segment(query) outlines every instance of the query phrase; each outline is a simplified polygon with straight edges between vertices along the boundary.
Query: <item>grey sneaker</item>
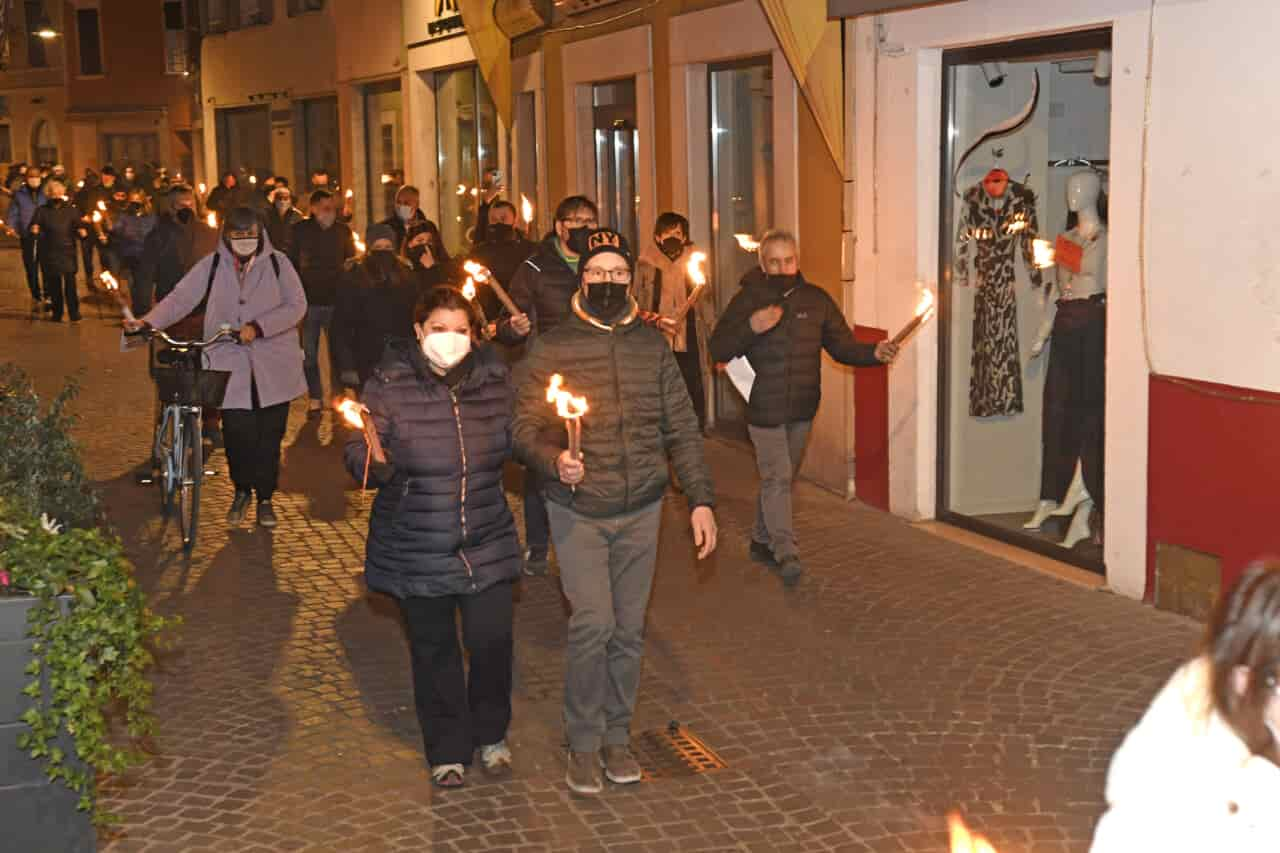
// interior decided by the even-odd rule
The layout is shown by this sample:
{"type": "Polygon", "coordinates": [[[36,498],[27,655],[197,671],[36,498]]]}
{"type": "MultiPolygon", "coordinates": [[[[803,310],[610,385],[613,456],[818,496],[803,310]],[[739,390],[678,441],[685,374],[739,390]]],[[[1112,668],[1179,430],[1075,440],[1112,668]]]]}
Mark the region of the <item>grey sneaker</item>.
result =
{"type": "Polygon", "coordinates": [[[804,572],[803,565],[797,557],[788,557],[780,561],[778,572],[784,584],[789,587],[794,587],[800,580],[804,572]]]}
{"type": "Polygon", "coordinates": [[[629,746],[624,745],[606,745],[603,749],[600,756],[600,763],[604,770],[605,777],[614,784],[633,784],[642,780],[642,771],[638,762],[634,757],[629,746]]]}
{"type": "Polygon", "coordinates": [[[270,500],[258,502],[256,520],[259,525],[266,528],[274,528],[279,523],[270,500]]]}
{"type": "Polygon", "coordinates": [[[227,513],[226,519],[228,524],[235,525],[243,522],[247,514],[247,508],[250,502],[252,495],[248,492],[236,492],[232,504],[227,513]]]}
{"type": "Polygon", "coordinates": [[[496,743],[483,746],[479,749],[482,766],[487,775],[494,777],[508,775],[512,770],[512,755],[507,743],[503,740],[496,743]]]}
{"type": "Polygon", "coordinates": [[[779,565],[770,547],[764,543],[758,542],[752,539],[749,549],[749,554],[752,559],[757,562],[772,570],[777,570],[779,565]]]}
{"type": "Polygon", "coordinates": [[[590,752],[575,752],[570,750],[568,756],[568,767],[566,777],[566,784],[572,792],[589,795],[600,794],[603,790],[603,786],[597,754],[590,752]]]}

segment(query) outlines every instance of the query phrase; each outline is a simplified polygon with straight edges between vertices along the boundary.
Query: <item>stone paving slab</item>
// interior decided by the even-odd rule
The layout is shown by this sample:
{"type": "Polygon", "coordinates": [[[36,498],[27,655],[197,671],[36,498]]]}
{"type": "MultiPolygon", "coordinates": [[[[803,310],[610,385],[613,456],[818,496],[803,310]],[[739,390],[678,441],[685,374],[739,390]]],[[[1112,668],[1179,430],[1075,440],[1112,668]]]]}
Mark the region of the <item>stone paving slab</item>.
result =
{"type": "Polygon", "coordinates": [[[706,563],[694,562],[682,498],[667,498],[636,727],[657,728],[677,720],[707,742],[730,766],[714,773],[611,790],[592,800],[565,791],[560,706],[566,610],[554,577],[525,580],[516,612],[515,777],[497,784],[475,775],[467,789],[440,793],[429,785],[412,705],[407,651],[392,602],[364,591],[360,574],[368,505],[343,474],[333,418],[308,419],[297,404],[291,415],[278,508],[283,524],[273,532],[221,524],[232,491],[224,475],[205,481],[201,542],[188,560],[173,529],[161,527],[157,494],[132,483],[129,469],[146,456],[152,397],[140,353],[118,353],[119,332],[89,304],[79,326],[30,321],[13,251],[0,252],[0,359],[23,363],[49,392],[68,374],[82,376],[81,439],[110,514],[160,612],[184,616],[178,648],[160,659],[155,700],[161,726],[154,762],[111,785],[108,801],[125,817],[123,835],[103,840],[104,851],[674,851],[945,851],[945,812],[957,807],[1005,853],[1087,850],[1110,754],[1164,679],[1193,648],[1199,626],[1127,600],[1060,582],[915,530],[901,521],[802,484],[797,490],[797,526],[809,573],[800,588],[788,591],[746,557],[755,483],[750,457],[742,446],[708,442],[720,499],[721,549],[706,563]]]}

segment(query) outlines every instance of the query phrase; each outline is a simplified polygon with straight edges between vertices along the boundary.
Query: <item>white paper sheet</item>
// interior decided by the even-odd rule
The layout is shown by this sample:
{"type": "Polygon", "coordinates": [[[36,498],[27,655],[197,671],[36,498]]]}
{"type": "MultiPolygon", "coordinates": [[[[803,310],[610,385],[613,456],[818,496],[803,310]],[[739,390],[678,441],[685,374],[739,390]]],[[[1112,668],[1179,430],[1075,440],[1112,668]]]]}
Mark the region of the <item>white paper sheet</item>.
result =
{"type": "Polygon", "coordinates": [[[746,356],[739,356],[726,363],[726,372],[735,389],[740,393],[745,401],[749,401],[756,374],[746,356]]]}

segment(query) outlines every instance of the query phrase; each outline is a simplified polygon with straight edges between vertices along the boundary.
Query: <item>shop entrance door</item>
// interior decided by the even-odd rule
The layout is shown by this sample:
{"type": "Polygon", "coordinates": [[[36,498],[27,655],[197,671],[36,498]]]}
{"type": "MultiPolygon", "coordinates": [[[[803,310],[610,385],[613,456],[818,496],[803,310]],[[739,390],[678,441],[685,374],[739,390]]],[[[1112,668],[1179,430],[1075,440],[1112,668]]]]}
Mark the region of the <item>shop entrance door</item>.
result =
{"type": "Polygon", "coordinates": [[[595,160],[595,199],[600,209],[600,225],[611,227],[626,237],[635,253],[639,251],[639,196],[637,186],[639,170],[639,134],[637,124],[636,89],[634,77],[625,80],[596,84],[592,88],[592,102],[595,160]]]}
{"type": "Polygon", "coordinates": [[[1105,429],[1106,197],[1109,181],[1111,32],[1106,29],[944,52],[940,236],[939,519],[1105,574],[1100,517],[1105,508],[1102,470],[1105,429]]]}

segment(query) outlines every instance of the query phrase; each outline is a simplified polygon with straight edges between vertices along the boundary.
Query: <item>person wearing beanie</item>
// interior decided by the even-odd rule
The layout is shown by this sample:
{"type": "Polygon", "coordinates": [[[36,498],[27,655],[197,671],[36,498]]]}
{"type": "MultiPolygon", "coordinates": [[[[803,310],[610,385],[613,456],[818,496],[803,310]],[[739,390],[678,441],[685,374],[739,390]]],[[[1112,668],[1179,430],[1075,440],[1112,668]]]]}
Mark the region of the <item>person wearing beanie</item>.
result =
{"type": "Polygon", "coordinates": [[[537,335],[516,373],[517,403],[513,434],[516,458],[542,479],[563,591],[573,608],[569,621],[564,714],[570,749],[566,782],[571,791],[589,795],[603,790],[602,775],[617,785],[638,782],[642,772],[628,745],[640,674],[645,616],[656,564],[659,521],[671,463],[684,489],[699,560],[713,553],[717,537],[712,482],[703,455],[700,427],[678,364],[662,333],[642,322],[630,289],[634,266],[624,237],[609,229],[594,229],[584,236],[578,258],[578,285],[566,319],[548,332],[537,335]],[[586,398],[589,409],[581,419],[581,447],[576,459],[569,454],[565,426],[545,395],[552,376],[559,374],[568,393],[586,398]]]}
{"type": "Polygon", "coordinates": [[[333,353],[339,365],[341,385],[357,391],[366,383],[381,360],[388,344],[413,339],[413,311],[419,292],[410,266],[396,250],[396,234],[389,226],[379,223],[368,227],[365,237],[367,254],[348,260],[335,305],[332,323],[333,353]]]}

